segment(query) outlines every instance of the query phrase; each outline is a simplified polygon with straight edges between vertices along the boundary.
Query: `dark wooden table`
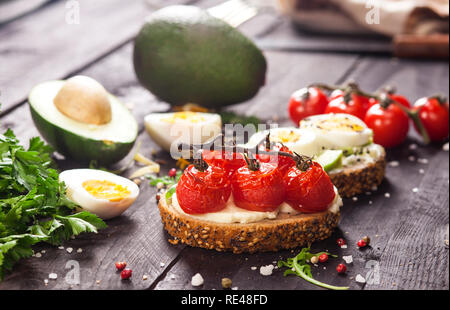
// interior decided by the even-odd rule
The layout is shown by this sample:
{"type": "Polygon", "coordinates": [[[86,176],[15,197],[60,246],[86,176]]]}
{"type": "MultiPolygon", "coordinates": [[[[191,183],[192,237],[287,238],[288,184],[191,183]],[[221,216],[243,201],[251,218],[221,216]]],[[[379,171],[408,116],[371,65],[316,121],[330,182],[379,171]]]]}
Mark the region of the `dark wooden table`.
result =
{"type": "MultiPolygon", "coordinates": [[[[442,150],[442,145],[422,146],[418,136],[411,130],[408,140],[402,146],[388,151],[388,161],[399,161],[398,167],[388,166],[386,179],[375,193],[344,201],[341,224],[330,239],[312,245],[315,250],[327,250],[340,256],[324,267],[313,268],[313,275],[318,279],[334,285],[347,285],[356,290],[407,289],[427,289],[440,290],[449,288],[449,153],[442,150]],[[338,276],[335,270],[343,255],[353,255],[353,261],[346,276],[338,276]],[[362,251],[356,248],[356,241],[364,235],[372,237],[372,246],[362,251]],[[346,250],[335,245],[338,237],[344,237],[349,245],[346,250]],[[359,284],[354,279],[358,273],[367,278],[367,284],[359,284]],[[417,162],[417,158],[428,159],[427,164],[417,162]]],[[[53,1],[0,26],[0,84],[2,109],[0,122],[3,131],[10,126],[23,142],[38,134],[32,122],[26,100],[28,92],[37,83],[53,79],[62,79],[77,74],[88,75],[98,80],[109,90],[130,106],[140,126],[139,140],[142,144],[142,152],[149,156],[155,150],[155,157],[169,160],[162,168],[162,174],[175,165],[151,140],[143,129],[143,116],[151,112],[168,110],[169,106],[156,98],[137,83],[131,62],[132,41],[147,14],[164,4],[185,3],[209,7],[222,1],[171,0],[167,1],[79,0],[81,11],[79,26],[65,23],[66,1],[53,1]]],[[[283,277],[283,271],[275,269],[272,276],[263,276],[251,267],[259,267],[293,256],[293,252],[236,255],[170,244],[161,223],[155,199],[156,190],[143,182],[137,203],[120,217],[107,222],[109,227],[96,234],[86,234],[64,244],[65,249],[44,245],[36,246],[36,252],[43,251],[42,256],[22,260],[0,284],[0,289],[191,289],[190,278],[199,271],[206,281],[200,289],[220,289],[223,276],[231,278],[236,289],[270,289],[281,290],[320,289],[296,277],[283,277]],[[121,281],[114,268],[114,261],[126,260],[134,273],[132,281],[121,281]],[[70,261],[78,262],[81,272],[80,285],[71,285],[64,280],[71,268],[70,261]],[[43,283],[50,273],[58,273],[58,279],[43,283]],[[74,249],[71,254],[65,250],[69,247],[74,249]]],[[[286,110],[288,98],[293,91],[312,82],[340,83],[350,78],[356,79],[365,90],[374,91],[387,84],[392,84],[412,100],[439,92],[448,95],[449,62],[403,60],[390,57],[388,53],[389,42],[383,39],[319,37],[297,33],[288,22],[272,11],[258,16],[240,27],[243,32],[255,40],[264,50],[269,66],[267,84],[253,100],[231,107],[234,111],[268,120],[276,120],[282,125],[291,125],[286,110]]],[[[75,163],[63,160],[58,162],[61,169],[80,167],[75,163]]]]}

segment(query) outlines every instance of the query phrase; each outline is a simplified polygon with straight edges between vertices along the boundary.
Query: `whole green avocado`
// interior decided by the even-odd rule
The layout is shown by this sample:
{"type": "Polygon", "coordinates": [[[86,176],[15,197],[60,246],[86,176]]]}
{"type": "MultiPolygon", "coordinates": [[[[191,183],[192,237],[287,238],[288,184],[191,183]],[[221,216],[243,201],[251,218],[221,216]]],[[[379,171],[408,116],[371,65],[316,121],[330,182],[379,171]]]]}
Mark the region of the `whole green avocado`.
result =
{"type": "Polygon", "coordinates": [[[188,103],[194,103],[209,108],[217,108],[245,101],[256,95],[260,87],[264,85],[267,66],[266,60],[263,54],[253,42],[241,33],[223,21],[212,16],[202,9],[192,6],[175,5],[166,7],[155,12],[149,17],[136,38],[134,48],[134,66],[137,77],[141,84],[162,100],[174,105],[182,105],[188,103]]]}

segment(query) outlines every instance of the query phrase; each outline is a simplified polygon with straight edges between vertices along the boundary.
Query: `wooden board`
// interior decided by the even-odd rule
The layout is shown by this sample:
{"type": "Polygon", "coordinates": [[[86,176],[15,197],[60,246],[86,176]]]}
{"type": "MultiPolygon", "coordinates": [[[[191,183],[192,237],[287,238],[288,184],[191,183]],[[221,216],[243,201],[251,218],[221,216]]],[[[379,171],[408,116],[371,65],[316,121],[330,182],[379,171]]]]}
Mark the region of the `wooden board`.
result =
{"type": "Polygon", "coordinates": [[[41,81],[63,78],[73,74],[121,46],[132,39],[136,35],[146,16],[152,11],[164,4],[187,3],[188,0],[153,1],[151,6],[144,0],[137,0],[132,2],[117,0],[79,0],[79,23],[72,19],[72,12],[76,11],[71,7],[66,7],[66,1],[58,1],[32,14],[7,24],[0,28],[0,55],[2,62],[0,69],[0,80],[2,109],[0,115],[23,102],[31,88],[41,81]]]}

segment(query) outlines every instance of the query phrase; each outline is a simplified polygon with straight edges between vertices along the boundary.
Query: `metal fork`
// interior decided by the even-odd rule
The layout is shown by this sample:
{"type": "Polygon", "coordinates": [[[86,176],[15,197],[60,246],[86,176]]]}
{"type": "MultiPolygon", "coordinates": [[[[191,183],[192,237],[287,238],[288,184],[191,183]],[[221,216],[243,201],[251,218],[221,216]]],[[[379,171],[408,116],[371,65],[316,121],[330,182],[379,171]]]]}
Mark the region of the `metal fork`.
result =
{"type": "Polygon", "coordinates": [[[253,4],[249,3],[249,1],[241,0],[230,0],[208,9],[207,12],[211,15],[215,17],[223,20],[229,24],[233,27],[237,27],[241,25],[256,16],[259,12],[260,8],[253,4]]]}

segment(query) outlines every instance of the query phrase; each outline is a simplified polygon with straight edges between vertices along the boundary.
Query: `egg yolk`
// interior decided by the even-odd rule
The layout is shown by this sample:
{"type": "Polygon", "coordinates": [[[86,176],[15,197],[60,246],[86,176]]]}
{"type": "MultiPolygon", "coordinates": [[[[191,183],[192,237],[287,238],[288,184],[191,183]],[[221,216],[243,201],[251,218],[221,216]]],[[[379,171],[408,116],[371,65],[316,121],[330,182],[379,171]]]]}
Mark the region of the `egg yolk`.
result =
{"type": "Polygon", "coordinates": [[[300,138],[300,134],[297,133],[293,131],[288,131],[290,132],[284,131],[280,131],[276,136],[272,136],[274,141],[282,143],[295,142],[297,142],[300,138]]]}
{"type": "Polygon", "coordinates": [[[364,131],[364,127],[351,121],[350,119],[344,118],[332,118],[334,119],[322,120],[316,123],[316,127],[320,128],[318,129],[329,130],[351,131],[359,132],[364,131]]]}
{"type": "Polygon", "coordinates": [[[194,112],[189,111],[186,111],[182,112],[177,112],[170,116],[171,117],[163,118],[162,121],[168,122],[173,124],[174,123],[178,120],[182,120],[187,121],[191,123],[198,123],[206,120],[205,119],[204,117],[194,112]]]}
{"type": "Polygon", "coordinates": [[[121,185],[110,181],[104,180],[103,181],[97,180],[89,180],[82,183],[83,188],[91,195],[97,198],[102,199],[106,199],[112,202],[118,202],[126,198],[131,194],[129,190],[125,187],[121,185]]]}

